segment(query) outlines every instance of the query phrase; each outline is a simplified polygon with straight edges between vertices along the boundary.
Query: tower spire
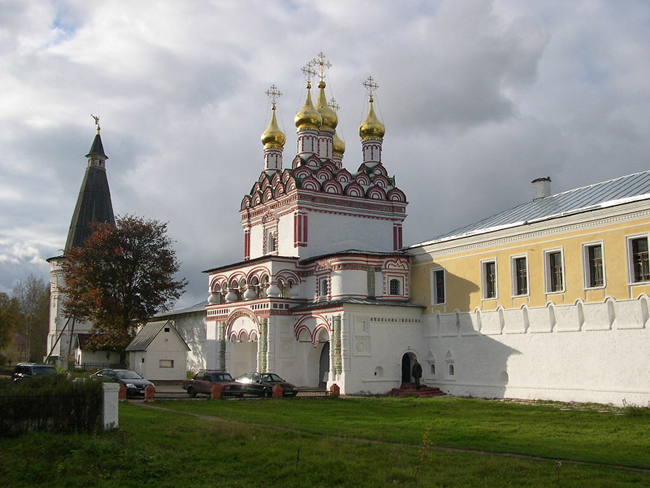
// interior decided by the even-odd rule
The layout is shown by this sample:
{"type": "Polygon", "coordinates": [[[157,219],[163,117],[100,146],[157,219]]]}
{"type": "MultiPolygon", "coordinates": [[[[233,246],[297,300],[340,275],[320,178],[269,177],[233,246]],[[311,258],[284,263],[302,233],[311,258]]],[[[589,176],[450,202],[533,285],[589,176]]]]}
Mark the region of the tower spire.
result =
{"type": "Polygon", "coordinates": [[[84,176],[71,222],[69,231],[65,246],[65,251],[75,247],[82,247],[86,238],[91,234],[90,223],[97,222],[115,224],[113,209],[105,166],[105,162],[108,158],[105,154],[100,134],[99,118],[93,115],[97,128],[97,132],[89,152],[86,156],[88,160],[88,165],[84,176]]]}

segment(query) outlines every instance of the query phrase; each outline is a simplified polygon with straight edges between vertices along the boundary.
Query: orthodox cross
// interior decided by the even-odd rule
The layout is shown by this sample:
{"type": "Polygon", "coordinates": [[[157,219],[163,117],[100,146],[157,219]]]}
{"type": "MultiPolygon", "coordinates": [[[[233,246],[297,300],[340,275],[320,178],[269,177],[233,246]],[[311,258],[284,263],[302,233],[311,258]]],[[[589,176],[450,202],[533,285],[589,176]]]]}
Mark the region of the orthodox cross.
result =
{"type": "Polygon", "coordinates": [[[319,77],[322,82],[324,79],[325,73],[325,69],[331,68],[332,64],[328,61],[326,61],[326,58],[323,52],[321,52],[317,55],[317,59],[312,60],[313,65],[318,65],[319,69],[319,77]]]}
{"type": "Polygon", "coordinates": [[[336,100],[332,97],[329,104],[332,109],[337,112],[340,108],[340,105],[337,104],[336,100]]]}
{"type": "Polygon", "coordinates": [[[306,75],[307,75],[307,81],[309,86],[311,86],[311,77],[316,75],[316,71],[314,69],[314,62],[313,60],[309,62],[308,62],[305,67],[302,68],[302,72],[306,75]]]}
{"type": "Polygon", "coordinates": [[[95,123],[97,128],[97,132],[99,135],[100,129],[99,120],[99,116],[95,116],[91,114],[91,116],[95,121],[95,123]]]}
{"type": "Polygon", "coordinates": [[[274,84],[264,93],[271,99],[272,103],[272,109],[275,110],[276,106],[277,99],[279,99],[282,95],[282,94],[274,84]]]}
{"type": "Polygon", "coordinates": [[[373,100],[373,95],[375,90],[379,87],[378,85],[370,75],[367,80],[363,82],[363,86],[365,86],[368,92],[370,101],[372,102],[373,100]]]}

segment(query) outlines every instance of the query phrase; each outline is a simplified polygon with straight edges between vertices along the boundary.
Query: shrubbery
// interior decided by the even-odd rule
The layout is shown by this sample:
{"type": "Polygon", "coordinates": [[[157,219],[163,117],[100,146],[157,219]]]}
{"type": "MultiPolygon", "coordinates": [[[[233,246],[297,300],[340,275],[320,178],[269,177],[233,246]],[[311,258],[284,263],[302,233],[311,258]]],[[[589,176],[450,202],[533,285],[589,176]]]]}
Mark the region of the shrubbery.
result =
{"type": "Polygon", "coordinates": [[[101,382],[93,380],[72,381],[64,373],[31,378],[14,384],[11,380],[0,380],[0,436],[14,436],[33,431],[74,432],[95,432],[101,430],[102,424],[103,391],[101,382]]]}

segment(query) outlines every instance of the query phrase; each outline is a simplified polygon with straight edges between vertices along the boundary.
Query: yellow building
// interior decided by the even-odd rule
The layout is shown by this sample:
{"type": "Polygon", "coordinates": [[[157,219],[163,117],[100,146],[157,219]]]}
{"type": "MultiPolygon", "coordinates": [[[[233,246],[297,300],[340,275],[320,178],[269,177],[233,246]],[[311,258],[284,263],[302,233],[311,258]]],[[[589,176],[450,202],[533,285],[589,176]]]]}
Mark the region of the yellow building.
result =
{"type": "Polygon", "coordinates": [[[558,194],[550,195],[550,178],[534,180],[534,200],[468,226],[411,247],[412,301],[425,306],[422,329],[431,346],[427,354],[429,366],[425,379],[451,393],[501,397],[544,398],[556,400],[648,404],[650,400],[650,341],[649,320],[650,269],[648,261],[648,240],[650,232],[650,172],[643,172],[558,194]]]}

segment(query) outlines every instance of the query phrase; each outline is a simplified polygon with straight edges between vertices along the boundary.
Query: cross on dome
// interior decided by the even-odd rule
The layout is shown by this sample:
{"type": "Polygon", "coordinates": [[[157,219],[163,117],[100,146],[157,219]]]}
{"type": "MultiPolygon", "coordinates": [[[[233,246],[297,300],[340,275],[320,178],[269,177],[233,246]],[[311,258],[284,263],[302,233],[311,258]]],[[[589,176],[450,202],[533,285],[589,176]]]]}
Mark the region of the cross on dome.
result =
{"type": "Polygon", "coordinates": [[[311,85],[311,77],[316,75],[316,72],[314,68],[315,60],[311,60],[313,61],[310,61],[301,69],[304,74],[307,75],[307,79],[308,85],[311,85]]]}
{"type": "Polygon", "coordinates": [[[332,67],[332,62],[326,61],[326,57],[322,51],[317,55],[317,59],[312,60],[312,65],[318,65],[318,72],[320,80],[323,81],[325,74],[325,69],[328,69],[332,67]]]}
{"type": "Polygon", "coordinates": [[[372,76],[369,76],[367,80],[363,82],[363,86],[365,86],[368,92],[370,101],[372,102],[373,100],[374,95],[374,91],[379,88],[379,86],[374,80],[372,76]]]}
{"type": "Polygon", "coordinates": [[[277,87],[273,84],[265,93],[271,100],[273,109],[275,109],[277,100],[282,96],[282,94],[277,87]]]}
{"type": "Polygon", "coordinates": [[[340,109],[340,105],[338,104],[337,104],[336,100],[332,97],[330,101],[329,105],[334,111],[338,111],[340,109]]]}

